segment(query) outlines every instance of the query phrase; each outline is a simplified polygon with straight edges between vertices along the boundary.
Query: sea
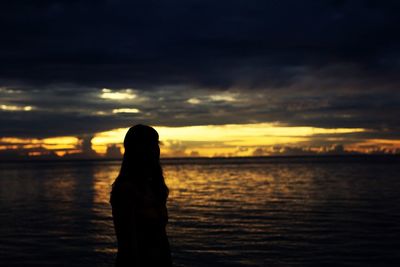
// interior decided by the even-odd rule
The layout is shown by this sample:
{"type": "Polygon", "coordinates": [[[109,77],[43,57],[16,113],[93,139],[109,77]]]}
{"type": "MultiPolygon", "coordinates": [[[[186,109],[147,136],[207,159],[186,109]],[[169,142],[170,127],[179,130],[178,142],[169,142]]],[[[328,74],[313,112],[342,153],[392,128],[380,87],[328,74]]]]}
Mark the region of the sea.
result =
{"type": "MultiPolygon", "coordinates": [[[[227,266],[400,266],[400,157],[300,157],[205,159],[163,159],[163,170],[170,193],[168,202],[169,220],[167,230],[171,247],[174,266],[200,267],[227,266]]],[[[113,266],[116,253],[116,243],[109,200],[111,186],[119,171],[120,161],[70,161],[0,162],[0,266],[99,266],[113,266]]]]}

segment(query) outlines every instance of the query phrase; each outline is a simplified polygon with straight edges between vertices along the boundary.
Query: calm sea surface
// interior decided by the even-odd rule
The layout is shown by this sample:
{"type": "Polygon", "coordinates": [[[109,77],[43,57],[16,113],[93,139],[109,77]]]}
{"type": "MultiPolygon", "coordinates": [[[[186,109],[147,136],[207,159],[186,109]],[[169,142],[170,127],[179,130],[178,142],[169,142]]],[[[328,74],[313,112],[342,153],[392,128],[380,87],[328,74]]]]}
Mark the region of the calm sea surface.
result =
{"type": "MultiPolygon", "coordinates": [[[[386,160],[377,161],[342,159],[284,159],[175,161],[164,163],[164,170],[170,193],[168,205],[170,216],[168,230],[175,266],[321,266],[325,264],[353,266],[400,266],[400,161],[386,160]]],[[[119,162],[100,162],[0,163],[0,266],[112,266],[116,251],[116,246],[109,202],[109,194],[111,185],[119,170],[119,162]]]]}

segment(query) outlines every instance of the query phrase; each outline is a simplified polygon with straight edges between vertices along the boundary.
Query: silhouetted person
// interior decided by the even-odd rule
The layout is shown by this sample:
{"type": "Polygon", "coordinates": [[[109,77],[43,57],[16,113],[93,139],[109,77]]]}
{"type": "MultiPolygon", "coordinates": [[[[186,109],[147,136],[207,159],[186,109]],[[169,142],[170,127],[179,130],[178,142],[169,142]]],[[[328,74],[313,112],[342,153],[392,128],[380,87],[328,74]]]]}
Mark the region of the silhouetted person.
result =
{"type": "Polygon", "coordinates": [[[168,189],[165,183],[160,162],[159,136],[157,132],[151,127],[143,125],[135,125],[129,129],[125,137],[124,142],[125,151],[120,172],[113,185],[110,202],[111,202],[114,225],[118,243],[118,251],[116,261],[116,267],[125,266],[153,266],[157,267],[172,266],[169,244],[165,229],[168,219],[168,215],[166,205],[168,194],[168,189]]]}

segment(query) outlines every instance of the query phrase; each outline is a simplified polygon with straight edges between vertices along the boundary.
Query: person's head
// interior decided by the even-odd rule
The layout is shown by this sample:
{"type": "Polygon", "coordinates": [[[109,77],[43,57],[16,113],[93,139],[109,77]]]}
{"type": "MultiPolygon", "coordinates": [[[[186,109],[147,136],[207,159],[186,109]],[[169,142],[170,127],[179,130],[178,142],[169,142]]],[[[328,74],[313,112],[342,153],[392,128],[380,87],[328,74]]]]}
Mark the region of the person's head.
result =
{"type": "Polygon", "coordinates": [[[125,153],[124,158],[137,161],[145,164],[149,164],[153,162],[158,162],[160,157],[159,138],[157,131],[153,128],[146,125],[139,124],[130,128],[127,133],[125,137],[124,142],[125,153]]]}

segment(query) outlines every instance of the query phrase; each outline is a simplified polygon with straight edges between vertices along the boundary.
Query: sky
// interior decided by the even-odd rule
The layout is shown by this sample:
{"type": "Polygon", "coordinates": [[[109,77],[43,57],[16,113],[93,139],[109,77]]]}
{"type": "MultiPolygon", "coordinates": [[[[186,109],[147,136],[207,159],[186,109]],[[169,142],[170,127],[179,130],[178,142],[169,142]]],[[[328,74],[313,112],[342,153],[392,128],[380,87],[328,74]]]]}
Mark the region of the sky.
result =
{"type": "Polygon", "coordinates": [[[22,0],[18,1],[1,1],[0,7],[0,159],[36,157],[90,158],[97,157],[121,157],[123,136],[130,126],[140,123],[154,126],[160,133],[162,155],[166,157],[299,155],[359,153],[400,153],[400,30],[400,1],[347,0],[302,1],[276,0],[234,0],[136,1],[100,0],[92,1],[22,0]]]}

